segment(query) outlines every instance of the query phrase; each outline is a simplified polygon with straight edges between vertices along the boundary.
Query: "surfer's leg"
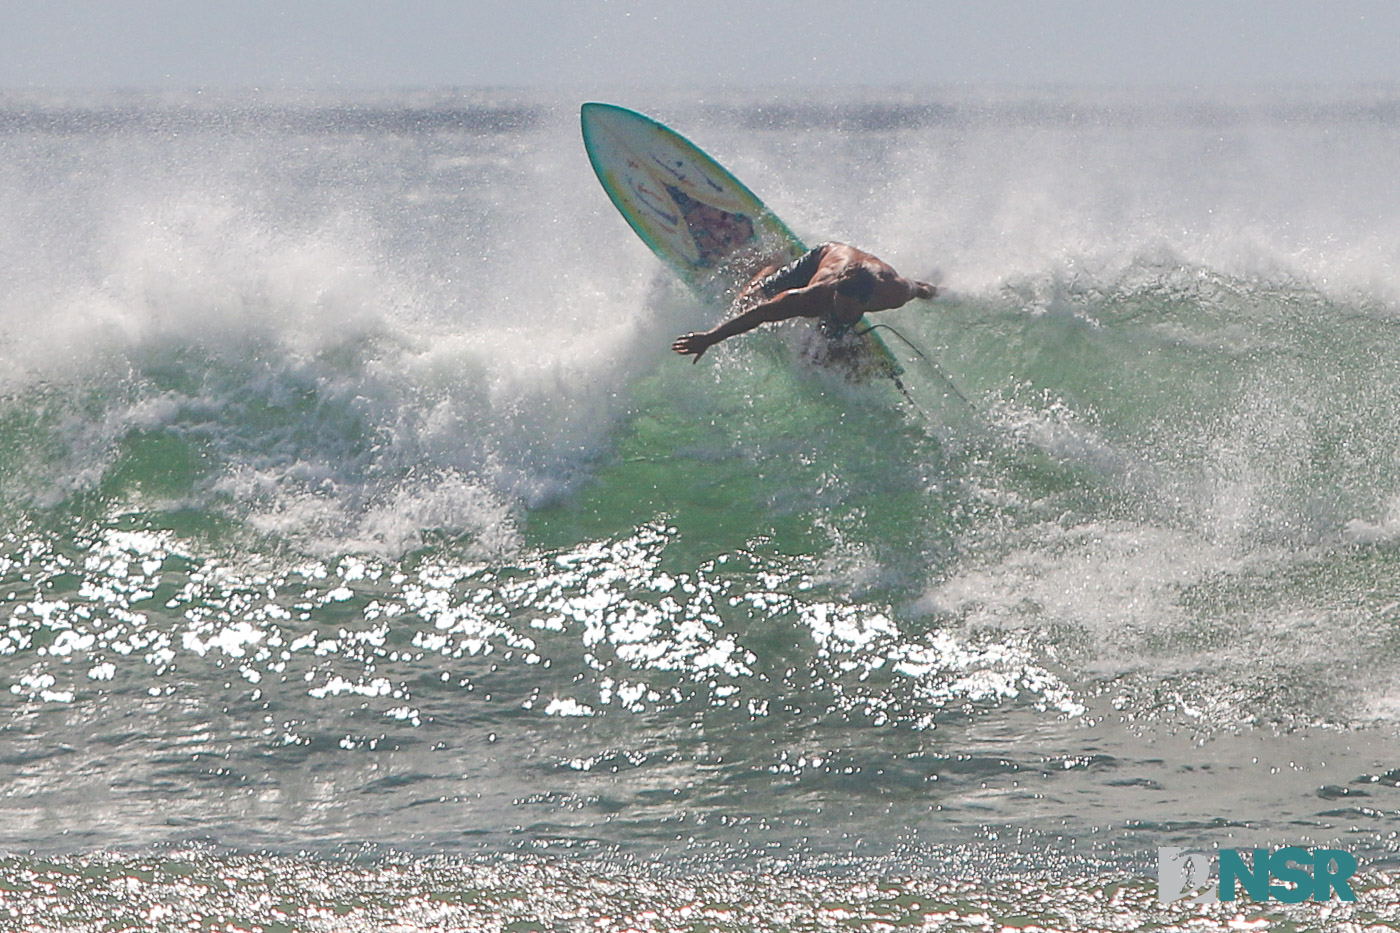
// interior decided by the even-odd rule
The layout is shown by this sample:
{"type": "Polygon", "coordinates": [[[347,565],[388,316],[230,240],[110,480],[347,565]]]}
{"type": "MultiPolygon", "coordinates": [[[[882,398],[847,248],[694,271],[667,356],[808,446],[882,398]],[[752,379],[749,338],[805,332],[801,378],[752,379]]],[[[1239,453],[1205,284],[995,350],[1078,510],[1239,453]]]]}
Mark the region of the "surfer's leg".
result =
{"type": "Polygon", "coordinates": [[[749,291],[757,291],[765,298],[772,298],[783,291],[808,285],[819,266],[829,244],[821,244],[774,272],[756,281],[749,291]]]}

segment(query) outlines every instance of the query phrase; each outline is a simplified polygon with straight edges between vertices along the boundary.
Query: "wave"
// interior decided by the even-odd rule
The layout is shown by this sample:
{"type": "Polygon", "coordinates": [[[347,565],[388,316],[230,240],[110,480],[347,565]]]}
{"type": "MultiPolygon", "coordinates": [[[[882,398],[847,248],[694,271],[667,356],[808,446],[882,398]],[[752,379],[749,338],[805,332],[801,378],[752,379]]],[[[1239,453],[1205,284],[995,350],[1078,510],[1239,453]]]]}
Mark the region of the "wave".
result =
{"type": "MultiPolygon", "coordinates": [[[[809,239],[846,238],[922,278],[941,266],[946,298],[880,315],[940,367],[895,342],[913,404],[887,383],[856,387],[800,362],[767,330],[724,344],[695,366],[668,353],[670,339],[715,317],[668,279],[600,193],[578,143],[573,102],[536,98],[518,127],[336,115],[344,100],[296,120],[166,114],[190,103],[81,98],[63,106],[138,110],[119,128],[13,122],[0,135],[0,572],[7,598],[0,653],[22,788],[5,844],[43,850],[188,841],[323,853],[371,839],[417,852],[554,850],[688,858],[920,853],[982,844],[1020,865],[1054,845],[1111,860],[1152,851],[1164,831],[1185,845],[1240,845],[1240,825],[1273,841],[1338,838],[1357,851],[1394,855],[1384,811],[1400,680],[1392,640],[1400,478],[1390,118],[1194,108],[1200,101],[1136,99],[1082,112],[1078,96],[923,98],[911,92],[878,105],[807,98],[637,101],[708,147],[809,239]],[[1334,800],[1369,794],[1366,813],[1334,800]]],[[[452,110],[451,95],[388,95],[365,107],[452,110]]],[[[521,104],[505,93],[457,102],[464,109],[521,104]]]]}
{"type": "MultiPolygon", "coordinates": [[[[125,508],[210,510],[319,553],[342,549],[401,554],[437,533],[463,536],[488,554],[517,547],[530,515],[597,481],[641,422],[678,409],[702,421],[735,409],[754,426],[744,455],[757,462],[786,443],[762,419],[829,396],[845,406],[894,405],[881,430],[904,433],[909,423],[889,397],[848,393],[745,340],[696,370],[667,357],[668,338],[715,316],[672,287],[596,191],[563,102],[506,98],[455,109],[442,99],[375,103],[342,120],[345,104],[203,107],[232,121],[164,119],[189,103],[121,102],[122,132],[46,123],[33,113],[101,112],[113,102],[10,103],[6,134],[0,248],[7,255],[0,376],[10,448],[3,494],[20,507],[45,507],[95,494],[125,508]],[[529,115],[500,121],[388,119],[391,113],[516,113],[529,115]],[[296,111],[300,121],[248,117],[296,111]]],[[[1096,496],[1158,501],[1167,519],[1285,538],[1301,524],[1310,542],[1380,524],[1396,485],[1388,462],[1356,456],[1340,427],[1378,447],[1393,427],[1389,394],[1373,376],[1388,358],[1398,212],[1388,210],[1390,131],[1382,100],[1329,102],[1310,118],[1216,102],[1218,119],[1201,120],[1201,101],[1111,102],[1071,119],[1086,101],[1050,95],[1033,100],[739,101],[661,112],[735,169],[796,227],[867,245],[913,275],[941,275],[951,299],[886,317],[933,354],[987,415],[970,442],[994,447],[1013,436],[1095,475],[1096,496]],[[1340,119],[1363,128],[1340,142],[1333,130],[1340,119]],[[1324,507],[1317,485],[1341,489],[1324,507]]],[[[943,443],[957,444],[947,391],[911,361],[911,377],[943,443]]],[[[680,427],[640,456],[680,457],[706,444],[701,426],[680,427]]],[[[777,498],[806,496],[795,484],[777,498]]]]}

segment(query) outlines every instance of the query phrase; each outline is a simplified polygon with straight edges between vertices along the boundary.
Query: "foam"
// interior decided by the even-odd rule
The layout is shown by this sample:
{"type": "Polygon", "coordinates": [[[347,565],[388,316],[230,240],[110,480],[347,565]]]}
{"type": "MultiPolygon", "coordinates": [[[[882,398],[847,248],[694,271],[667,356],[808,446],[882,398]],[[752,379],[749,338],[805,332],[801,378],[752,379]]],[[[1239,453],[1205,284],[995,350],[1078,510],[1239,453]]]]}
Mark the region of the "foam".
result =
{"type": "MultiPolygon", "coordinates": [[[[638,380],[669,364],[668,339],[715,316],[674,290],[654,286],[665,275],[600,194],[577,141],[572,108],[547,103],[516,131],[331,134],[286,121],[136,122],[120,132],[16,135],[0,175],[0,245],[8,259],[1,299],[0,392],[16,405],[60,413],[50,424],[64,453],[29,497],[46,503],[102,484],[134,432],[168,432],[213,459],[186,499],[195,506],[227,508],[259,530],[314,547],[412,548],[434,529],[467,535],[489,550],[513,546],[521,513],[570,495],[611,447],[614,428],[644,405],[683,405],[698,371],[635,395],[638,380]]],[[[767,127],[761,105],[737,128],[701,107],[665,114],[728,163],[800,233],[853,240],[918,276],[940,267],[949,290],[983,308],[1026,300],[1015,312],[1063,314],[1097,327],[1093,302],[1178,288],[1193,303],[1192,275],[1249,283],[1286,304],[1304,293],[1371,308],[1398,300],[1389,130],[1336,111],[1300,125],[1227,101],[1201,121],[1192,100],[1133,104],[1049,94],[1031,101],[949,94],[945,108],[890,110],[884,123],[817,120],[767,127]]],[[[1044,444],[1098,444],[1078,452],[1116,482],[1138,474],[1138,453],[1042,422],[1044,444]]],[[[1221,352],[1260,344],[1240,322],[1210,332],[1165,320],[1158,335],[1221,352]]],[[[943,304],[891,314],[929,332],[943,304]]],[[[1340,503],[1340,520],[1373,520],[1374,508],[1340,503]]],[[[1261,487],[1250,481],[1211,507],[1228,522],[1229,500],[1261,487]]],[[[742,341],[716,367],[751,367],[742,341]]]]}
{"type": "Polygon", "coordinates": [[[422,178],[399,182],[400,159],[436,142],[265,135],[261,152],[242,137],[195,133],[192,139],[154,135],[71,137],[63,150],[85,183],[26,188],[22,177],[51,152],[53,140],[30,138],[0,183],[19,200],[0,235],[10,245],[32,213],[66,220],[70,236],[30,255],[30,275],[0,303],[7,334],[0,356],[0,392],[17,401],[46,395],[73,412],[58,428],[67,457],[48,491],[33,491],[48,502],[98,483],[116,461],[130,432],[166,431],[205,445],[217,464],[202,493],[231,504],[259,530],[314,547],[404,548],[433,528],[473,535],[490,551],[511,546],[515,504],[538,505],[567,492],[628,405],[627,382],[665,347],[637,256],[595,247],[582,230],[593,211],[553,175],[566,147],[547,143],[519,163],[520,139],[455,139],[475,160],[429,159],[422,178]],[[457,179],[484,161],[502,182],[458,195],[457,179]],[[437,211],[451,211],[460,223],[436,226],[441,239],[425,242],[419,225],[435,226],[437,211]],[[405,188],[420,189],[418,214],[401,206],[405,188]]]}

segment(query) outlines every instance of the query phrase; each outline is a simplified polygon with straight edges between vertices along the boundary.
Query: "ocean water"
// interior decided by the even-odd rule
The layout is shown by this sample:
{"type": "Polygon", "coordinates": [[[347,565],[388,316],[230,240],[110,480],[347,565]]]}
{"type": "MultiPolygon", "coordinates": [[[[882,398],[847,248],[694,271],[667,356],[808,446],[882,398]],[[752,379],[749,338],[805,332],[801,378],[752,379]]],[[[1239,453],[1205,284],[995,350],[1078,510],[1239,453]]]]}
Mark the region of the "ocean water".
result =
{"type": "Polygon", "coordinates": [[[583,156],[574,96],[502,91],[310,95],[5,94],[0,104],[0,929],[235,929],[244,930],[1388,929],[1400,919],[1393,873],[1400,855],[1400,93],[1279,91],[1275,93],[889,92],[639,93],[617,100],[669,122],[725,163],[806,239],[852,241],[946,293],[879,316],[928,359],[895,337],[912,402],[886,384],[854,386],[799,361],[768,332],[731,340],[693,366],[667,351],[671,338],[718,318],[674,283],[611,207],[583,156]],[[1164,844],[1199,849],[1334,845],[1361,860],[1356,904],[1157,906],[1155,858],[1164,844]]]}

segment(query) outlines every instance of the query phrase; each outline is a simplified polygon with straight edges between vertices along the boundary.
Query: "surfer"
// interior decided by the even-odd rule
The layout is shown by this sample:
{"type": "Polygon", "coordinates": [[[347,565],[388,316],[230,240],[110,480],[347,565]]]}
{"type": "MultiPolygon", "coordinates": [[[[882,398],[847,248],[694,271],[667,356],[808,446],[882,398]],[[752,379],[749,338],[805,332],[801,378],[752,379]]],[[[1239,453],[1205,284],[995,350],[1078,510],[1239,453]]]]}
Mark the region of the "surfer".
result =
{"type": "Polygon", "coordinates": [[[929,283],[904,278],[879,258],[844,243],[824,243],[784,266],[770,265],[759,272],[743,289],[733,304],[740,312],[709,331],[685,334],[671,345],[676,354],[693,355],[696,362],[714,344],[762,325],[798,317],[817,318],[824,333],[833,340],[843,336],[867,313],[898,308],[915,298],[928,299],[937,296],[937,289],[929,283]]]}

